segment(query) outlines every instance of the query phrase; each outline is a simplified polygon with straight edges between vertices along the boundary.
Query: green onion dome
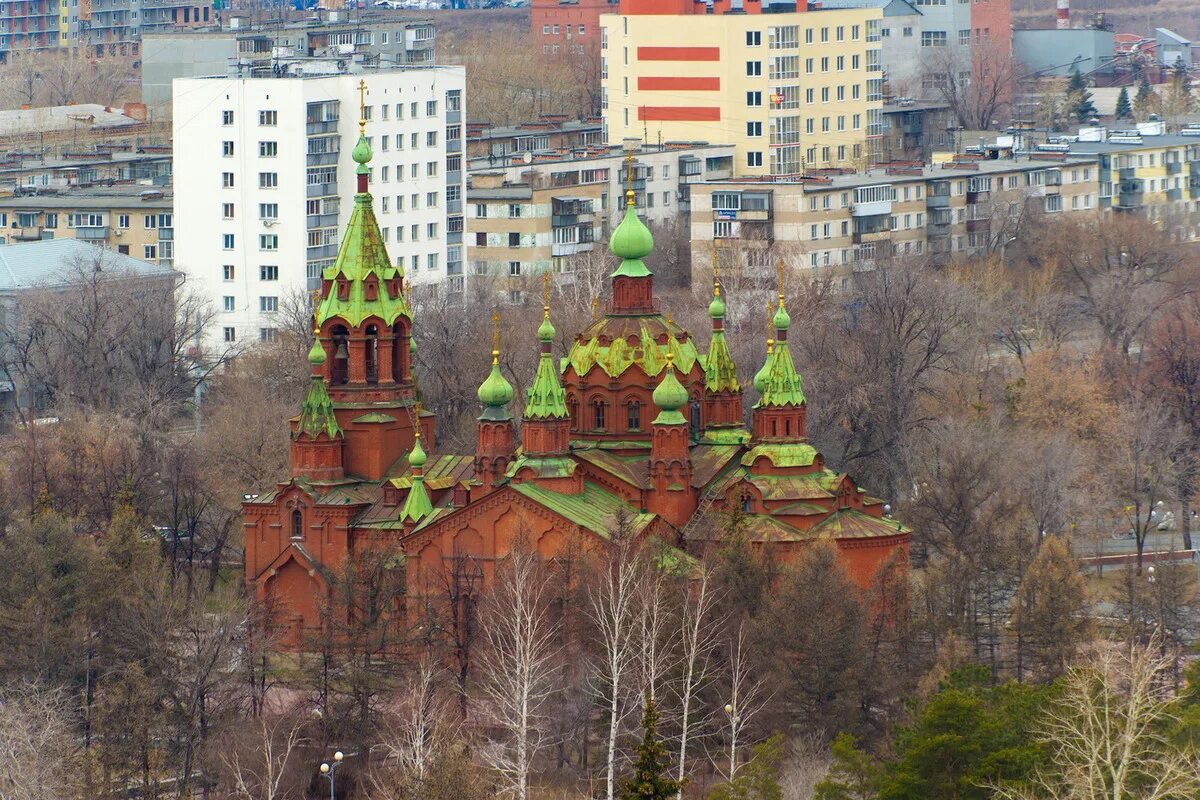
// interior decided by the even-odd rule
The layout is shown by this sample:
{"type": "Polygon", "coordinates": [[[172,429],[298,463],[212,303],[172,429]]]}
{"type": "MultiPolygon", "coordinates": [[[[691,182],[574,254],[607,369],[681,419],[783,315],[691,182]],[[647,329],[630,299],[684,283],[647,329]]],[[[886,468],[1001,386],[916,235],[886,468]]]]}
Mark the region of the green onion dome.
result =
{"type": "Polygon", "coordinates": [[[709,314],[712,319],[720,319],[725,316],[726,306],[720,295],[715,294],[708,308],[709,314]]]}
{"type": "Polygon", "coordinates": [[[352,159],[360,165],[365,165],[372,160],[372,151],[369,142],[364,134],[360,134],[360,137],[352,151],[352,159]]]}
{"type": "Polygon", "coordinates": [[[755,388],[760,394],[765,390],[769,376],[769,371],[774,342],[769,339],[767,343],[767,357],[764,361],[763,365],[753,378],[753,384],[755,388]]]}
{"type": "Polygon", "coordinates": [[[614,255],[623,260],[639,260],[653,252],[654,242],[653,235],[637,215],[635,205],[627,200],[626,210],[623,219],[611,236],[609,244],[610,250],[614,255]]]}
{"type": "Polygon", "coordinates": [[[667,352],[667,365],[664,376],[652,394],[652,400],[657,407],[665,411],[676,411],[688,404],[689,397],[687,392],[676,376],[676,371],[673,365],[673,353],[667,352]]]}
{"type": "Polygon", "coordinates": [[[493,362],[490,373],[478,389],[477,395],[480,402],[485,406],[496,408],[507,406],[513,398],[514,392],[512,385],[508,382],[502,374],[498,364],[498,353],[493,351],[493,362]]]}
{"type": "Polygon", "coordinates": [[[311,365],[315,366],[319,366],[324,364],[327,358],[325,351],[319,339],[314,338],[312,346],[308,354],[308,360],[311,365]]]}
{"type": "Polygon", "coordinates": [[[773,325],[778,330],[787,330],[790,325],[790,317],[785,309],[781,297],[778,309],[773,318],[773,325]]]}
{"type": "Polygon", "coordinates": [[[552,342],[556,334],[556,330],[552,324],[547,313],[542,322],[537,330],[537,336],[541,342],[552,342]]]}
{"type": "Polygon", "coordinates": [[[413,448],[409,455],[409,463],[411,467],[420,469],[426,464],[427,456],[421,445],[419,434],[415,439],[413,448]]]}

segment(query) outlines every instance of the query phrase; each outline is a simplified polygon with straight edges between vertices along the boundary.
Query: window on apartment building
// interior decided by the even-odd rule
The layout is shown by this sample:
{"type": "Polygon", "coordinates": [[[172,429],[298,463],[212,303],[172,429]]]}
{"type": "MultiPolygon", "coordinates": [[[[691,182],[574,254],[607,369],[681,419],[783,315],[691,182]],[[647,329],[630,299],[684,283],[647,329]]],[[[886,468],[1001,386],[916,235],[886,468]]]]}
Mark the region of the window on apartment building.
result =
{"type": "Polygon", "coordinates": [[[746,75],[752,77],[761,76],[762,72],[762,61],[746,61],[746,75]]]}
{"type": "Polygon", "coordinates": [[[222,246],[224,250],[233,250],[235,247],[235,235],[231,233],[222,234],[222,246]]]}
{"type": "Polygon", "coordinates": [[[902,32],[904,37],[913,37],[913,27],[909,26],[904,27],[902,32]]]}
{"type": "Polygon", "coordinates": [[[222,203],[222,219],[233,219],[235,215],[235,203],[222,203]]]}
{"type": "Polygon", "coordinates": [[[147,214],[149,215],[144,215],[143,226],[145,230],[152,230],[157,228],[157,220],[155,214],[147,214]]]}
{"type": "Polygon", "coordinates": [[[438,143],[438,131],[428,131],[426,134],[426,147],[436,147],[438,143]]]}
{"type": "Polygon", "coordinates": [[[805,70],[806,74],[813,74],[815,62],[813,58],[805,58],[805,70]]]}
{"type": "Polygon", "coordinates": [[[476,203],[474,206],[474,217],[483,219],[488,217],[488,205],[481,203],[476,203]]]}
{"type": "Polygon", "coordinates": [[[427,270],[436,270],[439,265],[439,253],[428,253],[426,256],[426,266],[427,270]]]}
{"type": "Polygon", "coordinates": [[[508,204],[508,217],[513,218],[518,218],[522,216],[522,207],[518,204],[508,204]]]}
{"type": "Polygon", "coordinates": [[[259,125],[266,127],[276,127],[278,118],[276,110],[259,110],[259,125]]]}
{"type": "Polygon", "coordinates": [[[813,134],[815,131],[815,122],[814,118],[807,118],[805,121],[805,130],[806,134],[813,134]]]}
{"type": "Polygon", "coordinates": [[[855,24],[851,28],[851,41],[858,41],[860,38],[860,25],[855,24]]]}
{"type": "Polygon", "coordinates": [[[554,35],[558,35],[560,31],[559,29],[559,25],[556,24],[552,26],[552,32],[554,35]]]}
{"type": "Polygon", "coordinates": [[[747,151],[747,167],[761,167],[763,162],[763,155],[761,151],[747,151]]]}
{"type": "Polygon", "coordinates": [[[550,33],[550,25],[548,24],[544,24],[542,28],[542,31],[543,35],[549,35],[550,33]]]}
{"type": "Polygon", "coordinates": [[[417,193],[412,193],[410,196],[409,205],[412,210],[417,210],[420,206],[419,207],[420,195],[417,193]]]}
{"type": "Polygon", "coordinates": [[[259,156],[272,158],[277,156],[278,146],[276,141],[259,141],[259,156]]]}
{"type": "Polygon", "coordinates": [[[236,341],[236,331],[234,327],[223,327],[223,340],[227,343],[231,343],[236,341]]]}
{"type": "Polygon", "coordinates": [[[820,42],[825,43],[829,41],[829,27],[822,27],[820,30],[820,42]]]}
{"type": "Polygon", "coordinates": [[[971,32],[968,28],[963,30],[959,30],[958,35],[958,41],[959,45],[969,45],[971,38],[971,32]]]}
{"type": "Polygon", "coordinates": [[[845,85],[840,85],[836,87],[836,101],[845,101],[845,85]]]}
{"type": "Polygon", "coordinates": [[[117,227],[120,229],[125,229],[129,228],[129,222],[130,218],[128,214],[119,214],[117,217],[117,227]]]}
{"type": "Polygon", "coordinates": [[[812,88],[806,88],[805,99],[806,103],[811,104],[815,101],[815,90],[812,88]]]}
{"type": "Polygon", "coordinates": [[[509,276],[519,276],[521,273],[521,263],[518,261],[510,261],[508,265],[509,269],[509,276]]]}
{"type": "Polygon", "coordinates": [[[845,115],[837,115],[837,131],[845,131],[845,115]]]}
{"type": "Polygon", "coordinates": [[[860,99],[861,93],[861,88],[860,84],[852,84],[851,97],[852,100],[856,100],[860,99]]]}
{"type": "Polygon", "coordinates": [[[278,187],[278,173],[272,172],[259,172],[259,189],[272,189],[278,187]]]}
{"type": "Polygon", "coordinates": [[[425,204],[427,208],[437,208],[439,201],[439,193],[435,191],[433,192],[427,192],[425,198],[425,204]]]}
{"type": "Polygon", "coordinates": [[[153,260],[157,259],[157,249],[156,245],[148,244],[143,246],[143,258],[146,260],[153,260]]]}
{"type": "Polygon", "coordinates": [[[273,313],[278,311],[278,296],[259,296],[259,311],[265,313],[273,313]]]}
{"type": "Polygon", "coordinates": [[[409,232],[410,240],[414,242],[419,241],[419,224],[415,223],[410,225],[409,232]]]}
{"type": "Polygon", "coordinates": [[[278,235],[272,234],[259,234],[259,250],[266,251],[273,251],[278,249],[278,235]]]}
{"type": "Polygon", "coordinates": [[[390,177],[390,167],[387,165],[383,165],[381,168],[381,182],[385,183],[389,181],[390,177]]]}
{"type": "Polygon", "coordinates": [[[278,267],[277,265],[260,265],[260,281],[277,281],[279,276],[278,267]]]}
{"type": "Polygon", "coordinates": [[[259,205],[259,220],[273,220],[278,219],[278,203],[264,203],[259,205]]]}
{"type": "Polygon", "coordinates": [[[222,110],[222,126],[232,126],[234,123],[234,112],[231,110],[222,110]]]}
{"type": "Polygon", "coordinates": [[[234,178],[234,173],[230,172],[222,172],[222,182],[223,188],[234,188],[235,183],[234,178]]]}
{"type": "Polygon", "coordinates": [[[222,270],[223,281],[230,281],[234,280],[235,274],[235,269],[234,265],[223,265],[222,270]]]}
{"type": "Polygon", "coordinates": [[[426,229],[426,239],[436,239],[438,236],[438,223],[432,222],[427,224],[426,229]]]}
{"type": "Polygon", "coordinates": [[[830,91],[829,87],[821,87],[821,103],[828,103],[830,99],[830,91]]]}
{"type": "Polygon", "coordinates": [[[762,137],[762,121],[751,121],[746,123],[746,135],[749,137],[762,137]]]}
{"type": "Polygon", "coordinates": [[[746,46],[753,47],[761,46],[761,31],[746,31],[746,46]]]}
{"type": "Polygon", "coordinates": [[[234,141],[227,140],[222,142],[222,153],[223,157],[234,157],[234,141]]]}
{"type": "Polygon", "coordinates": [[[921,35],[921,47],[944,47],[947,42],[947,35],[945,31],[923,31],[921,35]]]}
{"type": "Polygon", "coordinates": [[[507,243],[509,248],[516,248],[521,246],[520,238],[520,234],[515,232],[510,232],[507,236],[507,243]]]}
{"type": "Polygon", "coordinates": [[[234,296],[223,296],[222,301],[222,307],[224,312],[231,312],[235,311],[236,305],[236,301],[234,296]]]}
{"type": "Polygon", "coordinates": [[[761,91],[749,91],[746,95],[746,102],[748,107],[762,107],[762,95],[761,91]]]}
{"type": "Polygon", "coordinates": [[[260,341],[265,342],[273,342],[277,340],[277,329],[269,327],[264,328],[260,328],[259,333],[260,341]]]}
{"type": "Polygon", "coordinates": [[[820,71],[823,73],[827,73],[829,70],[829,57],[822,57],[820,61],[820,71]]]}
{"type": "Polygon", "coordinates": [[[425,108],[426,116],[437,116],[438,112],[438,104],[437,100],[427,100],[425,108]]]}
{"type": "Polygon", "coordinates": [[[439,172],[439,164],[435,161],[430,161],[426,163],[426,177],[436,177],[439,172]]]}
{"type": "Polygon", "coordinates": [[[837,42],[841,42],[845,41],[845,31],[844,26],[837,26],[835,32],[835,39],[837,42]]]}

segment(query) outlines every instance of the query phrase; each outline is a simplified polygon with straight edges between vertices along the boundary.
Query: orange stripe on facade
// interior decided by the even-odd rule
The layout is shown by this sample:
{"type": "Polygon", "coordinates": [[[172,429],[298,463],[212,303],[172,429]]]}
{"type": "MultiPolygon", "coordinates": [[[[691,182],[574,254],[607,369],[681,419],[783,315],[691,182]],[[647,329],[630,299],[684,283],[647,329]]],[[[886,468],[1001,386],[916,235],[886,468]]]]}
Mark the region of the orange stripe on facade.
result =
{"type": "Polygon", "coordinates": [[[638,121],[720,121],[720,109],[716,107],[698,107],[676,106],[663,107],[653,106],[641,106],[638,110],[638,121]]]}
{"type": "Polygon", "coordinates": [[[642,46],[637,48],[637,57],[639,61],[677,61],[690,62],[709,61],[716,62],[720,60],[720,51],[718,47],[663,46],[657,47],[642,46]]]}
{"type": "Polygon", "coordinates": [[[638,77],[637,89],[642,90],[720,90],[720,79],[716,77],[638,77]]]}

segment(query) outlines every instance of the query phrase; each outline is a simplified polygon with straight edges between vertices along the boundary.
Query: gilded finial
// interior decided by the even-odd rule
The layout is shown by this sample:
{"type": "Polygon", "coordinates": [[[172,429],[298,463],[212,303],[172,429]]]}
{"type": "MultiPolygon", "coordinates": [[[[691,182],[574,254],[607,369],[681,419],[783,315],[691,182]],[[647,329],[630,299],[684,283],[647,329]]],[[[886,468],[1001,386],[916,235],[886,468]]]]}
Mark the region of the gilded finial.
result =
{"type": "Polygon", "coordinates": [[[766,304],[766,310],[768,326],[767,347],[768,356],[773,353],[774,338],[773,337],[774,329],[772,316],[772,303],[768,301],[766,304]]]}
{"type": "Polygon", "coordinates": [[[550,274],[548,271],[543,273],[544,319],[548,320],[550,317],[550,274]]]}
{"type": "Polygon", "coordinates": [[[492,351],[493,365],[498,365],[499,347],[499,334],[498,325],[500,317],[499,312],[494,310],[491,316],[492,324],[492,336],[493,346],[492,351]]]}
{"type": "Polygon", "coordinates": [[[784,306],[784,276],[785,268],[782,256],[778,261],[778,305],[781,310],[784,306]]]}
{"type": "Polygon", "coordinates": [[[419,441],[421,437],[421,424],[420,420],[421,412],[421,405],[419,401],[414,404],[414,410],[416,425],[415,423],[414,434],[415,439],[419,441]]]}
{"type": "Polygon", "coordinates": [[[592,306],[593,321],[597,320],[599,315],[598,316],[599,297],[594,297],[591,304],[592,306]]]}
{"type": "Polygon", "coordinates": [[[720,297],[719,267],[719,260],[716,240],[714,238],[712,246],[713,285],[713,289],[714,297],[720,297]]]}
{"type": "Polygon", "coordinates": [[[360,94],[360,117],[359,119],[360,135],[365,133],[366,122],[365,111],[365,98],[366,88],[365,80],[360,80],[358,87],[360,94]]]}
{"type": "Polygon", "coordinates": [[[636,207],[634,184],[634,155],[632,150],[628,150],[626,154],[626,197],[627,207],[636,207]]]}
{"type": "Polygon", "coordinates": [[[674,353],[669,348],[666,354],[667,369],[669,370],[673,368],[674,353]]]}
{"type": "Polygon", "coordinates": [[[669,327],[673,325],[673,312],[668,311],[666,316],[666,320],[669,327]]]}
{"type": "Polygon", "coordinates": [[[315,337],[319,332],[319,324],[318,319],[320,295],[320,289],[315,289],[311,292],[313,307],[313,332],[315,337]]]}

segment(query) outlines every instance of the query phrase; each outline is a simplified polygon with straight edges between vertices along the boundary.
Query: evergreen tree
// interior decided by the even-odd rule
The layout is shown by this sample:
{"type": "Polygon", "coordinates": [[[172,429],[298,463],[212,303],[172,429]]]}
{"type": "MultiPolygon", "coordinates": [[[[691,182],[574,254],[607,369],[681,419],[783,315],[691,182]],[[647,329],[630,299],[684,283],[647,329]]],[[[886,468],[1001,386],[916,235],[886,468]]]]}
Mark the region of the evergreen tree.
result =
{"type": "Polygon", "coordinates": [[[871,756],[858,748],[856,740],[851,734],[843,732],[837,736],[831,747],[832,762],[826,775],[815,787],[814,800],[874,800],[880,796],[883,774],[879,765],[871,756]]]}
{"type": "Polygon", "coordinates": [[[1071,71],[1066,93],[1066,103],[1069,114],[1074,117],[1076,121],[1082,123],[1086,121],[1097,113],[1096,107],[1092,101],[1092,95],[1087,89],[1086,83],[1076,64],[1071,71]]]}
{"type": "Polygon", "coordinates": [[[1148,76],[1143,75],[1133,102],[1134,111],[1139,118],[1144,118],[1148,116],[1152,113],[1157,113],[1159,102],[1158,96],[1151,86],[1148,76]]]}
{"type": "Polygon", "coordinates": [[[1114,117],[1118,120],[1131,118],[1133,114],[1133,108],[1128,94],[1127,87],[1122,87],[1117,99],[1114,117]]]}
{"type": "Polygon", "coordinates": [[[624,783],[619,796],[623,800],[669,800],[675,797],[683,784],[668,777],[670,767],[668,754],[657,733],[658,713],[653,697],[647,694],[643,717],[643,739],[637,748],[633,774],[624,783]]]}
{"type": "Polygon", "coordinates": [[[755,746],[750,761],[740,768],[732,781],[718,785],[708,794],[708,800],[783,800],[783,791],[779,781],[779,768],[783,758],[783,735],[777,732],[767,740],[755,746]]]}

